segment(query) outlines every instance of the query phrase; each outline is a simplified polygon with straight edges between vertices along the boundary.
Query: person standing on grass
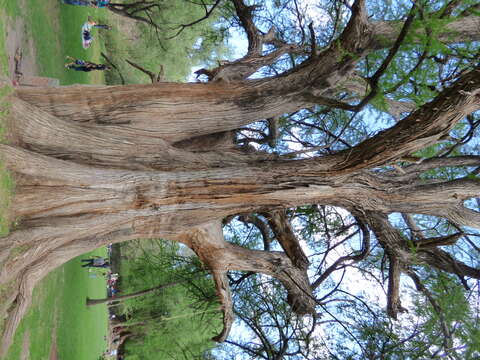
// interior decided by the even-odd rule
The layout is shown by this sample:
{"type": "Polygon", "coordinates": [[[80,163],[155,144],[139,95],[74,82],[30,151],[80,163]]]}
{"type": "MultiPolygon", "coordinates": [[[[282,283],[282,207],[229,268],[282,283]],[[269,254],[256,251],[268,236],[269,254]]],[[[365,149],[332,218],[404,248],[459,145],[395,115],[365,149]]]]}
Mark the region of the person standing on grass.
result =
{"type": "Polygon", "coordinates": [[[82,262],[84,262],[84,264],[82,264],[82,267],[100,267],[104,268],[109,266],[109,262],[104,258],[103,257],[95,256],[95,257],[88,259],[81,259],[82,262]]]}
{"type": "Polygon", "coordinates": [[[64,4],[84,6],[98,8],[103,8],[107,6],[109,4],[110,0],[62,0],[64,4]]]}

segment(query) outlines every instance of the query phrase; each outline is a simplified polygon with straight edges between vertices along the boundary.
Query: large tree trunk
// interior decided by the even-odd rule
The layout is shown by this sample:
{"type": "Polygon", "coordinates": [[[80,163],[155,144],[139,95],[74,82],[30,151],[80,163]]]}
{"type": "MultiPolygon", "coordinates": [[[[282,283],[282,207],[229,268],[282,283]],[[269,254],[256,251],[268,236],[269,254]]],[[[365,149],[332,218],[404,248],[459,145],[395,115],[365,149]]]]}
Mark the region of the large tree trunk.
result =
{"type": "MultiPolygon", "coordinates": [[[[418,184],[414,181],[400,188],[395,180],[368,173],[361,169],[383,164],[408,154],[436,141],[462,117],[478,107],[478,69],[462,77],[449,89],[390,129],[373,137],[350,151],[318,159],[292,161],[273,157],[243,155],[237,151],[198,153],[177,149],[170,144],[193,135],[187,128],[204,121],[204,134],[211,132],[222,119],[220,130],[228,130],[240,126],[246,113],[255,118],[274,115],[280,110],[260,111],[255,103],[234,109],[231,103],[221,95],[229,92],[233,100],[238,94],[233,89],[247,86],[215,85],[219,98],[198,91],[199,85],[180,85],[189,104],[202,103],[214,113],[217,106],[224,117],[216,118],[194,106],[188,111],[175,101],[163,106],[164,110],[153,114],[137,109],[139,121],[134,127],[93,122],[81,123],[79,117],[92,116],[109,117],[114,112],[121,118],[121,110],[106,110],[113,96],[120,102],[130,103],[132,93],[116,87],[98,89],[116,95],[96,96],[98,104],[78,108],[79,88],[48,90],[49,95],[32,95],[32,90],[19,89],[15,95],[37,104],[39,109],[13,97],[9,130],[10,145],[0,145],[4,160],[16,177],[16,190],[11,211],[12,219],[22,219],[21,226],[4,240],[0,257],[4,262],[0,280],[4,284],[19,278],[26,280],[38,263],[48,263],[43,269],[50,269],[82,253],[114,241],[144,237],[161,237],[175,240],[188,230],[230,215],[311,203],[342,205],[359,204],[363,209],[422,213],[452,218],[457,223],[478,227],[480,215],[461,206],[462,200],[478,195],[479,185],[473,180],[459,180],[444,184],[418,184]],[[44,97],[53,105],[52,98],[67,98],[63,107],[42,106],[38,99],[44,97]],[[445,196],[432,198],[424,196],[430,191],[434,194],[442,192],[445,196]],[[25,250],[12,258],[9,254],[20,247],[25,250]],[[228,113],[234,114],[234,121],[227,125],[228,113]],[[392,147],[393,142],[402,145],[392,147]]],[[[272,273],[267,263],[244,264],[238,256],[221,268],[272,273]]],[[[235,254],[237,250],[221,245],[227,253],[235,254]]],[[[41,278],[47,271],[35,272],[35,279],[41,278]]]]}
{"type": "MultiPolygon", "coordinates": [[[[143,237],[160,237],[177,240],[191,229],[231,215],[312,203],[348,206],[353,203],[370,210],[413,212],[452,218],[457,223],[473,226],[480,225],[480,215],[461,206],[462,201],[479,193],[478,181],[464,179],[443,184],[420,184],[411,181],[400,188],[396,179],[365,172],[361,169],[383,164],[408,154],[436,141],[460,119],[479,105],[475,94],[480,78],[475,70],[462,78],[447,91],[388,130],[373,137],[350,151],[318,159],[292,161],[273,156],[241,154],[237,149],[196,153],[177,148],[171,144],[194,135],[188,128],[204,121],[205,128],[199,134],[207,134],[217,127],[223,131],[240,126],[244,116],[258,118],[286,111],[285,106],[265,113],[254,104],[235,109],[222,95],[229,91],[232,100],[238,95],[233,89],[247,86],[214,85],[219,93],[218,99],[198,91],[199,85],[180,85],[189,105],[204,102],[202,112],[195,106],[188,110],[175,101],[164,106],[164,111],[151,113],[136,108],[138,122],[134,127],[94,122],[83,123],[79,117],[92,116],[94,109],[97,116],[108,118],[115,111],[120,118],[122,110],[107,110],[112,97],[130,104],[132,93],[117,87],[97,89],[115,95],[96,97],[98,104],[78,108],[80,88],[49,90],[46,94],[31,95],[38,90],[19,89],[16,95],[41,107],[33,106],[13,97],[9,130],[10,145],[0,145],[4,161],[16,177],[16,189],[11,210],[11,219],[21,219],[21,226],[4,239],[0,258],[3,264],[0,280],[3,284],[19,279],[32,285],[23,287],[23,297],[28,300],[34,283],[56,266],[87,251],[108,243],[143,237]],[[45,96],[48,104],[68,96],[63,107],[43,106],[39,100],[45,96]],[[215,112],[216,106],[224,117],[207,116],[206,107],[215,112]],[[442,192],[445,196],[430,198],[425,196],[429,191],[433,196],[442,192]],[[235,114],[228,126],[228,113],[235,114]],[[13,250],[22,247],[23,254],[13,250]],[[391,147],[393,141],[401,146],[391,147]],[[42,264],[41,271],[33,271],[42,264]]],[[[232,247],[221,245],[224,253],[237,255],[220,268],[262,272],[276,276],[293,292],[296,286],[289,288],[288,279],[272,272],[269,263],[284,262],[280,258],[267,260],[259,253],[249,253],[244,256],[232,247]],[[244,259],[258,259],[252,264],[244,263],[244,259]]],[[[15,326],[29,303],[26,299],[18,309],[15,326]]],[[[205,242],[203,251],[197,244],[197,251],[204,260],[209,261],[205,253],[209,248],[205,242]]],[[[312,305],[294,305],[300,312],[311,311],[312,305]]]]}
{"type": "MultiPolygon", "coordinates": [[[[245,124],[298,110],[316,103],[331,105],[333,100],[323,97],[343,87],[353,75],[354,68],[364,55],[378,46],[375,27],[368,22],[363,1],[355,1],[352,18],[341,37],[320,55],[313,56],[296,69],[270,79],[194,84],[161,83],[153,85],[107,86],[47,88],[18,88],[10,98],[12,106],[7,124],[8,145],[0,145],[2,158],[15,177],[16,187],[10,211],[11,219],[19,219],[19,226],[2,240],[0,251],[0,285],[17,283],[1,349],[6,351],[21,318],[29,305],[34,285],[51,270],[72,258],[106,244],[139,238],[163,238],[182,242],[191,247],[212,270],[224,313],[224,330],[214,339],[224,341],[232,322],[231,297],[225,272],[232,270],[260,272],[276,278],[285,286],[292,309],[299,314],[314,313],[315,301],[307,275],[308,260],[297,243],[292,243],[291,229],[281,225],[286,216],[279,213],[269,219],[273,228],[286,235],[281,238],[285,253],[248,250],[225,242],[220,225],[224,217],[252,212],[262,213],[299,205],[317,203],[384,213],[396,212],[417,213],[445,217],[460,225],[480,227],[480,214],[464,207],[462,201],[478,195],[480,188],[478,181],[467,179],[442,182],[421,181],[415,171],[394,177],[390,172],[371,172],[366,169],[385,165],[434,143],[447,134],[461,118],[480,108],[480,66],[464,74],[430,102],[418,108],[392,127],[348,150],[320,158],[293,160],[272,154],[245,153],[230,143],[212,141],[212,134],[234,130],[245,124]]],[[[382,243],[388,253],[408,261],[407,249],[398,247],[398,240],[382,243]]],[[[422,252],[422,260],[448,272],[457,264],[447,260],[434,265],[431,248],[422,252]]],[[[394,314],[399,308],[394,290],[390,310],[394,314]]],[[[369,225],[382,233],[384,225],[373,220],[369,225]]],[[[402,265],[395,263],[391,270],[396,277],[402,265]]],[[[478,158],[467,160],[478,166],[478,158]]]]}

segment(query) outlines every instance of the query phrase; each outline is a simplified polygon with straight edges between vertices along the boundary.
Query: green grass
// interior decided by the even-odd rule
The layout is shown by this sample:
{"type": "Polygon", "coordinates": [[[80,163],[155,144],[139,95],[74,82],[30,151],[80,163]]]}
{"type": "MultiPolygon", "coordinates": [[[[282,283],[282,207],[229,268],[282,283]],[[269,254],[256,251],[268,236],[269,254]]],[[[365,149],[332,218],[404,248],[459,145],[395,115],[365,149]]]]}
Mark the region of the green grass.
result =
{"type": "MultiPolygon", "coordinates": [[[[5,36],[0,36],[0,75],[4,76],[8,74],[9,70],[8,69],[8,60],[6,52],[5,36]]],[[[0,30],[1,30],[3,34],[5,34],[6,24],[5,22],[5,18],[2,13],[1,9],[0,8],[0,30]]]]}
{"type": "Polygon", "coordinates": [[[63,4],[58,1],[25,0],[29,3],[25,13],[29,24],[29,33],[33,38],[35,46],[40,75],[58,78],[63,85],[75,84],[104,83],[103,73],[99,72],[85,73],[64,69],[66,55],[87,60],[98,61],[102,47],[99,34],[94,30],[94,41],[92,47],[85,50],[81,45],[81,28],[89,15],[99,19],[105,10],[99,9],[92,9],[84,7],[67,5],[63,4]]]}
{"type": "MultiPolygon", "coordinates": [[[[49,359],[52,343],[52,337],[56,339],[58,358],[72,360],[95,360],[107,348],[103,337],[107,332],[107,313],[105,304],[87,308],[85,302],[86,297],[104,297],[106,292],[105,282],[103,278],[89,278],[88,270],[80,268],[80,259],[74,259],[51,273],[35,288],[33,302],[26,316],[22,321],[7,356],[7,360],[20,360],[24,339],[29,338],[29,359],[34,360],[49,359]]],[[[63,85],[78,83],[104,83],[103,73],[86,73],[71,71],[64,68],[65,56],[69,55],[88,60],[97,61],[103,48],[98,34],[94,34],[96,40],[90,49],[84,50],[81,45],[80,30],[88,15],[98,18],[105,11],[65,5],[58,0],[0,0],[0,43],[0,75],[8,75],[8,59],[5,46],[5,31],[18,15],[24,19],[27,36],[33,39],[39,71],[38,75],[58,78],[63,85]]],[[[0,161],[0,237],[8,233],[8,207],[13,189],[13,181],[0,161]]],[[[0,115],[8,115],[8,105],[0,110],[0,115]]],[[[6,95],[11,89],[0,89],[0,95],[6,95]]],[[[105,255],[105,249],[98,249],[94,254],[105,255]]],[[[0,136],[5,132],[0,121],[0,136]]],[[[8,295],[1,293],[9,290],[0,288],[0,295],[8,295]]],[[[21,253],[24,249],[18,248],[13,250],[21,253]]],[[[24,53],[29,50],[25,46],[24,53]]]]}
{"type": "MultiPolygon", "coordinates": [[[[6,169],[0,158],[0,237],[6,236],[9,232],[9,225],[8,210],[10,205],[13,186],[13,182],[9,173],[6,169]]],[[[16,1],[10,0],[0,0],[0,30],[5,34],[7,16],[15,16],[19,9],[16,1]]],[[[5,142],[5,133],[4,120],[8,113],[8,104],[3,99],[11,92],[11,88],[7,86],[0,87],[0,143],[5,142]]],[[[6,53],[5,40],[5,36],[1,34],[0,39],[0,76],[3,77],[8,76],[8,58],[6,53]]]]}
{"type": "MultiPolygon", "coordinates": [[[[102,277],[90,278],[88,270],[80,267],[80,259],[76,258],[49,274],[36,288],[34,292],[33,303],[18,329],[6,360],[20,360],[24,338],[28,335],[30,359],[35,360],[48,359],[51,350],[53,339],[52,333],[56,335],[58,359],[81,360],[87,360],[96,359],[106,348],[106,343],[103,337],[107,331],[107,313],[105,305],[98,305],[94,307],[87,308],[85,304],[86,297],[104,297],[106,293],[105,281],[102,277]]],[[[95,250],[92,254],[104,256],[106,252],[104,248],[95,250]]],[[[88,257],[89,253],[83,256],[88,257]]]]}
{"type": "Polygon", "coordinates": [[[4,13],[0,15],[5,15],[13,18],[19,15],[20,15],[20,7],[19,0],[0,0],[0,13],[2,12],[4,13]]]}
{"type": "MultiPolygon", "coordinates": [[[[80,268],[80,259],[77,258],[64,265],[64,278],[65,284],[64,295],[60,304],[60,320],[57,332],[57,344],[59,351],[59,359],[92,360],[92,353],[100,355],[106,348],[106,344],[103,338],[107,331],[107,309],[105,304],[96,305],[91,307],[86,307],[85,302],[86,295],[91,298],[104,298],[106,294],[105,280],[101,277],[97,278],[89,278],[88,270],[80,268]],[[76,286],[79,284],[83,286],[76,286]]],[[[105,249],[95,251],[97,255],[105,255],[105,249]]]]}

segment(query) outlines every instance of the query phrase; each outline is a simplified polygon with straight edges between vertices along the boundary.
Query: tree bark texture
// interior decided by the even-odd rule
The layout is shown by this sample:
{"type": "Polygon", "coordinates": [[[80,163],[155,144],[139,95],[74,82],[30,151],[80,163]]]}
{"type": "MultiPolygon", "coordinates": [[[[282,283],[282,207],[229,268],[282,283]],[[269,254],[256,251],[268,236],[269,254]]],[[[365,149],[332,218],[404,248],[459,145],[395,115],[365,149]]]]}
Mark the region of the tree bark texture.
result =
{"type": "MultiPolygon", "coordinates": [[[[480,108],[480,66],[465,73],[431,101],[413,111],[395,125],[348,150],[318,158],[293,160],[274,154],[246,153],[232,145],[200,147],[202,140],[212,134],[232,131],[248,123],[273,117],[327,101],[324,97],[350,81],[355,66],[365,54],[378,48],[378,37],[388,41],[386,25],[369,23],[363,1],[356,1],[352,18],[341,36],[320,54],[311,57],[300,66],[277,77],[258,80],[215,81],[207,84],[160,83],[149,85],[105,86],[46,88],[18,88],[10,98],[11,108],[7,129],[8,144],[0,144],[0,156],[17,181],[9,216],[20,225],[0,242],[0,284],[17,283],[1,349],[7,349],[18,323],[29,305],[34,285],[51,270],[72,258],[105,244],[140,238],[163,238],[183,242],[194,250],[205,264],[212,269],[224,312],[224,330],[214,339],[224,341],[232,323],[231,296],[225,274],[229,270],[260,272],[278,279],[286,288],[291,308],[300,315],[314,313],[315,302],[307,275],[308,259],[285,225],[285,208],[306,204],[325,204],[388,214],[392,212],[415,213],[444,217],[460,225],[480,227],[480,214],[463,206],[463,201],[480,194],[480,182],[470,179],[437,182],[421,181],[414,170],[407,167],[402,175],[370,171],[374,167],[386,165],[438,141],[463,117],[480,108]],[[274,211],[267,219],[275,233],[281,234],[283,252],[249,250],[226,242],[221,232],[221,220],[231,215],[274,211]],[[190,150],[185,143],[199,141],[190,150]]],[[[444,270],[478,274],[442,254],[438,264],[433,260],[436,249],[426,247],[421,257],[427,263],[444,270]]],[[[410,261],[407,248],[398,248],[395,234],[389,231],[383,246],[389,254],[402,257],[402,263],[410,261]]],[[[392,289],[403,264],[391,262],[392,289]]],[[[380,233],[386,231],[381,218],[368,223],[380,233]]],[[[392,290],[391,313],[400,308],[397,293],[392,290]]],[[[480,165],[478,158],[468,160],[476,166],[480,165]]]]}

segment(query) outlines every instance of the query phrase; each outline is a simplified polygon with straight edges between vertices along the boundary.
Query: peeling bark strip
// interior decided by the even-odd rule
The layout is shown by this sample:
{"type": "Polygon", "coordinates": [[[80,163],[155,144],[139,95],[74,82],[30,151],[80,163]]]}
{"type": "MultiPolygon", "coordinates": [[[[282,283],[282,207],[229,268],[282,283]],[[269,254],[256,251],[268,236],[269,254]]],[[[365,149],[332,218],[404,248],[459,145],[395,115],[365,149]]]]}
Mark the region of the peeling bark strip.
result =
{"type": "MultiPolygon", "coordinates": [[[[224,316],[223,329],[214,339],[220,341],[226,340],[233,321],[232,299],[226,274],[230,270],[264,273],[280,281],[288,293],[286,300],[297,315],[315,314],[314,290],[332,273],[349,262],[362,261],[368,254],[370,246],[369,229],[373,232],[389,258],[388,314],[395,317],[400,310],[400,274],[403,270],[411,277],[409,265],[417,263],[457,275],[466,285],[466,277],[480,279],[480,271],[465,264],[437,247],[455,243],[462,233],[428,239],[419,234],[409,244],[388,221],[388,213],[423,214],[446,218],[458,227],[465,226],[480,228],[480,213],[465,208],[464,201],[480,194],[480,182],[469,177],[452,180],[426,180],[421,178],[422,172],[443,166],[480,167],[479,157],[473,156],[425,160],[403,168],[395,162],[445,138],[458,121],[480,107],[480,65],[449,80],[450,85],[429,102],[416,109],[389,101],[393,113],[410,112],[392,127],[347,150],[320,157],[298,160],[275,154],[248,153],[234,146],[233,132],[243,125],[293,112],[316,104],[352,111],[352,106],[331,95],[346,91],[360,102],[366,93],[353,84],[358,77],[354,69],[370,51],[396,43],[400,28],[394,23],[369,21],[364,0],[356,0],[351,9],[351,16],[342,34],[324,49],[313,48],[310,57],[297,67],[271,78],[247,80],[261,66],[272,64],[283,54],[305,51],[305,45],[286,44],[277,40],[274,27],[264,34],[253,23],[254,8],[239,0],[233,1],[250,43],[248,55],[236,62],[227,63],[207,73],[213,82],[205,84],[157,83],[153,85],[104,86],[48,88],[18,88],[11,97],[11,110],[7,125],[8,145],[0,144],[0,156],[15,177],[16,187],[11,210],[11,218],[21,218],[20,226],[3,239],[0,251],[0,284],[17,284],[9,300],[12,305],[2,343],[2,351],[6,352],[17,327],[29,304],[34,285],[52,269],[74,257],[105,244],[139,238],[164,238],[182,242],[191,247],[212,271],[224,316]],[[311,283],[307,275],[309,262],[286,216],[285,208],[314,203],[344,207],[357,217],[363,236],[362,248],[338,259],[311,283]],[[230,244],[224,240],[220,224],[223,218],[248,213],[261,214],[265,219],[263,233],[275,235],[265,243],[265,251],[254,251],[230,244]],[[269,242],[278,240],[285,252],[269,251],[269,242]],[[399,170],[368,171],[372,168],[392,164],[399,170]],[[270,53],[263,53],[264,43],[275,47],[270,53]]],[[[478,17],[468,16],[452,20],[438,36],[446,41],[459,41],[458,35],[479,40],[478,17]]],[[[271,123],[272,143],[277,132],[274,119],[271,123]]]]}

